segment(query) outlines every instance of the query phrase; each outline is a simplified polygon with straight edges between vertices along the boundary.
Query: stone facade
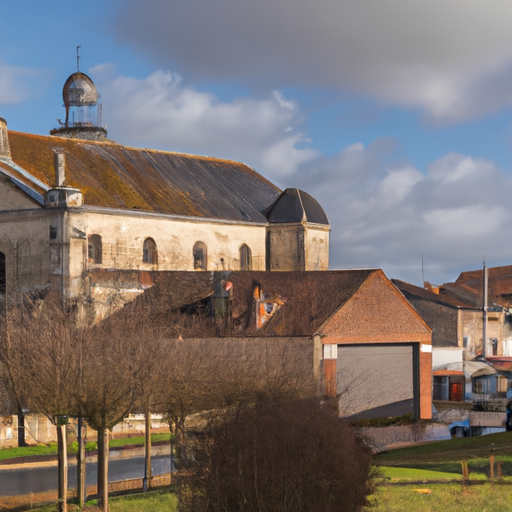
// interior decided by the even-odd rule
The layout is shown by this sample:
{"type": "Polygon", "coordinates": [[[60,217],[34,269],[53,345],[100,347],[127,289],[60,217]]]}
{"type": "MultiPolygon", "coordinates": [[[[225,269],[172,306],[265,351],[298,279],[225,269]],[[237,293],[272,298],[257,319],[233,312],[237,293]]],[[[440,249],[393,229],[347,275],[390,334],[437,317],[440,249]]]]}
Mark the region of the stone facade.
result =
{"type": "Polygon", "coordinates": [[[210,271],[233,270],[327,270],[329,265],[329,224],[321,207],[311,196],[294,188],[283,192],[243,164],[210,158],[127,148],[114,143],[63,139],[8,132],[5,120],[0,119],[1,148],[0,161],[0,279],[7,294],[53,288],[67,298],[81,297],[87,290],[84,275],[91,270],[197,270],[210,271]]]}

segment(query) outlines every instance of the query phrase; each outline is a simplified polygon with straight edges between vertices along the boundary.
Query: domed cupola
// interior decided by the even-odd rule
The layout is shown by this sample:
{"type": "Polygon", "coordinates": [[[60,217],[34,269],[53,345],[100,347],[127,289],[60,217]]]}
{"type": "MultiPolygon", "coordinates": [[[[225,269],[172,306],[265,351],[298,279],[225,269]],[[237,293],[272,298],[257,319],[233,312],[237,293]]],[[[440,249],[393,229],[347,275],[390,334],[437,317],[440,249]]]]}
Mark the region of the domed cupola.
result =
{"type": "Polygon", "coordinates": [[[304,270],[327,270],[329,265],[329,234],[330,228],[327,216],[321,206],[312,196],[301,190],[294,188],[287,188],[264,213],[268,220],[266,246],[266,264],[267,270],[291,271],[304,270]]]}
{"type": "Polygon", "coordinates": [[[66,115],[64,124],[58,120],[62,127],[51,130],[49,134],[67,138],[74,138],[92,140],[105,140],[107,135],[107,131],[101,124],[102,105],[95,84],[89,76],[79,71],[79,56],[77,51],[77,71],[68,77],[64,85],[62,93],[66,115]]]}

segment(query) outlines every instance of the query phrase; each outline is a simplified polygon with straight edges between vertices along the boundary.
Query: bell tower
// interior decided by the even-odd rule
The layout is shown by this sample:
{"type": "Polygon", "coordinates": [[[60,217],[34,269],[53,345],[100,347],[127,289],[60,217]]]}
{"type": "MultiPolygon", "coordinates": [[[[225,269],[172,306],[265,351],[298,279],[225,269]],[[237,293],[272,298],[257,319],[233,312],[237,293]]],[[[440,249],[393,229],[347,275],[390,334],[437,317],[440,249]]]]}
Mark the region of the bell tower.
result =
{"type": "Polygon", "coordinates": [[[58,120],[61,126],[50,131],[51,135],[67,138],[72,138],[101,141],[107,139],[107,131],[102,125],[102,107],[100,97],[92,80],[89,76],[81,72],[79,66],[80,55],[79,53],[80,45],[77,48],[77,71],[68,77],[64,85],[62,95],[66,114],[64,123],[58,120]]]}

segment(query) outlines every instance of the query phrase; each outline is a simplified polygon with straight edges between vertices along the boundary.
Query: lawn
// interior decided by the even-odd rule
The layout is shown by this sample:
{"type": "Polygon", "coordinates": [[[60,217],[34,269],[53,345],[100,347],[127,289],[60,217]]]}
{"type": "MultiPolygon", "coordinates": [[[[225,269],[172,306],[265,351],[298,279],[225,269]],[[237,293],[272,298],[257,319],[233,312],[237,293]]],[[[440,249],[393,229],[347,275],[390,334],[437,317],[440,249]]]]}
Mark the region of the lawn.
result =
{"type": "MultiPolygon", "coordinates": [[[[512,493],[512,486],[502,486],[489,484],[470,486],[463,486],[459,484],[440,484],[415,486],[411,485],[403,486],[394,485],[380,487],[375,495],[371,497],[371,505],[365,512],[480,512],[484,511],[493,512],[507,512],[511,511],[512,493]]],[[[140,494],[111,498],[109,502],[111,512],[176,512],[177,500],[173,492],[168,488],[166,490],[152,491],[145,494],[140,494]]],[[[34,509],[38,512],[54,512],[58,509],[56,503],[42,508],[34,509]]],[[[77,506],[69,505],[69,512],[77,512],[77,506]]]]}
{"type": "MultiPolygon", "coordinates": [[[[150,491],[144,494],[133,494],[125,496],[113,497],[109,498],[109,508],[110,512],[176,512],[177,508],[177,499],[171,488],[167,488],[155,491],[150,491]]],[[[31,509],[37,512],[56,512],[59,507],[55,503],[36,509],[31,509]]],[[[85,511],[90,510],[98,510],[95,506],[96,502],[88,502],[85,511]]],[[[68,505],[68,512],[78,512],[79,508],[75,505],[68,505]]]]}
{"type": "Polygon", "coordinates": [[[480,478],[484,476],[490,477],[490,456],[495,455],[495,476],[500,472],[502,476],[512,476],[512,432],[501,433],[485,436],[449,440],[423,444],[381,453],[373,458],[378,466],[407,468],[455,474],[461,474],[461,461],[466,459],[470,473],[470,479],[480,478]]]}
{"type": "Polygon", "coordinates": [[[416,486],[412,485],[401,486],[395,485],[380,487],[377,492],[371,499],[372,506],[368,507],[367,512],[484,512],[510,512],[512,500],[512,486],[507,485],[501,486],[488,483],[483,485],[465,486],[458,484],[441,484],[416,486]]]}
{"type": "MultiPolygon", "coordinates": [[[[449,480],[461,480],[461,473],[451,473],[445,472],[411,468],[393,467],[379,467],[381,472],[386,481],[396,482],[399,481],[426,481],[449,480]]],[[[481,478],[484,478],[484,475],[477,475],[481,478]]]]}
{"type": "MultiPolygon", "coordinates": [[[[57,443],[50,443],[45,445],[39,445],[24,447],[20,447],[0,449],[0,461],[20,457],[55,454],[57,453],[57,443]]],[[[131,445],[143,445],[145,441],[145,436],[137,436],[139,437],[123,438],[110,440],[109,444],[110,448],[131,445]]],[[[163,441],[169,441],[170,437],[170,433],[151,434],[152,443],[163,441]]],[[[87,443],[88,446],[88,450],[96,448],[96,443],[87,443]]],[[[70,453],[76,452],[77,443],[75,442],[71,448],[70,453]]]]}

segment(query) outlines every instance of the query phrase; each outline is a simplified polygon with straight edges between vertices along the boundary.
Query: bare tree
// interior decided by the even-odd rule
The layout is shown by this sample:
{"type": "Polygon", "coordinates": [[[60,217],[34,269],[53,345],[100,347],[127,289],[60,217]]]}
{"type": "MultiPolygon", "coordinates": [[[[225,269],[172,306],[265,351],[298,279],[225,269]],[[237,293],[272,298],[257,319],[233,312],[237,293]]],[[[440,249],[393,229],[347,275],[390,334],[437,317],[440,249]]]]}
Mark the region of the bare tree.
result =
{"type": "Polygon", "coordinates": [[[59,510],[66,510],[67,491],[66,420],[70,415],[76,415],[79,411],[81,399],[79,392],[80,363],[82,338],[87,335],[87,330],[79,328],[75,308],[62,305],[57,297],[51,295],[44,300],[21,296],[9,301],[1,330],[0,357],[11,394],[19,406],[45,415],[57,425],[59,456],[59,510]]]}
{"type": "Polygon", "coordinates": [[[203,424],[225,410],[242,403],[254,403],[279,397],[279,399],[294,399],[314,396],[316,390],[311,370],[312,362],[302,354],[297,344],[273,339],[206,338],[178,339],[163,340],[165,348],[165,362],[157,390],[159,394],[154,397],[154,407],[168,418],[171,428],[176,434],[176,445],[179,455],[177,461],[179,469],[187,467],[193,452],[188,448],[186,423],[197,413],[203,413],[203,424]]]}
{"type": "Polygon", "coordinates": [[[133,406],[139,388],[140,368],[137,352],[144,341],[134,334],[127,322],[121,322],[119,318],[113,317],[93,327],[87,341],[86,354],[83,360],[83,412],[90,426],[98,431],[98,502],[100,509],[108,511],[108,461],[109,457],[108,432],[115,425],[128,415],[133,406]]]}

